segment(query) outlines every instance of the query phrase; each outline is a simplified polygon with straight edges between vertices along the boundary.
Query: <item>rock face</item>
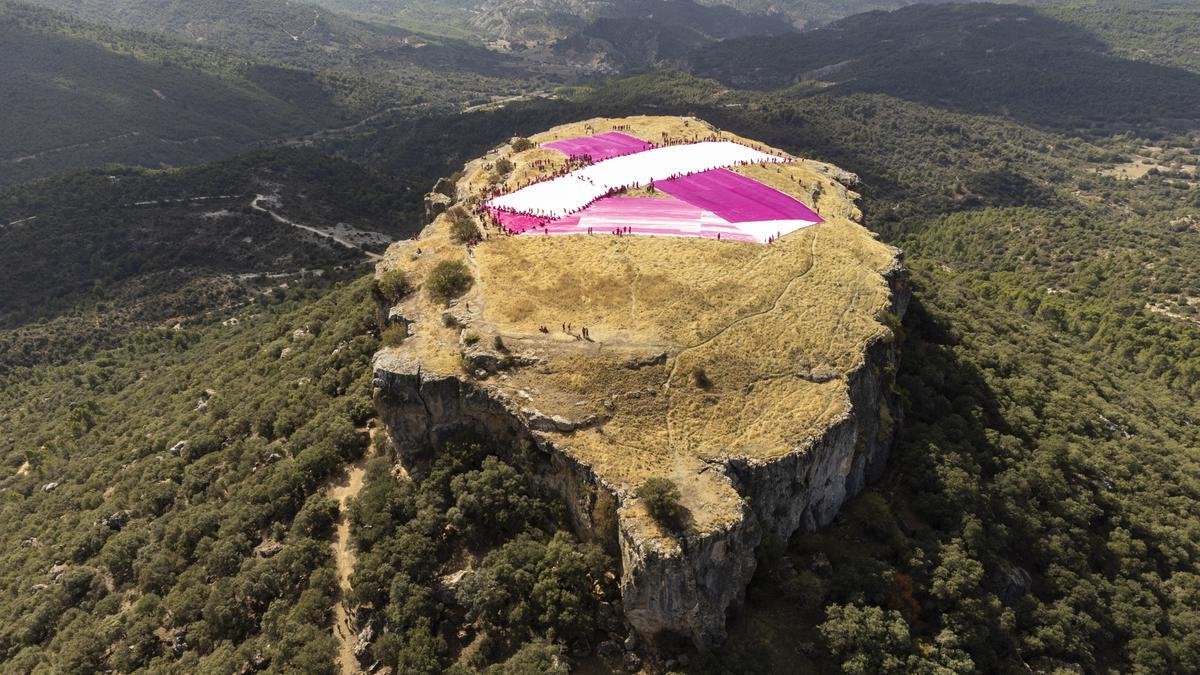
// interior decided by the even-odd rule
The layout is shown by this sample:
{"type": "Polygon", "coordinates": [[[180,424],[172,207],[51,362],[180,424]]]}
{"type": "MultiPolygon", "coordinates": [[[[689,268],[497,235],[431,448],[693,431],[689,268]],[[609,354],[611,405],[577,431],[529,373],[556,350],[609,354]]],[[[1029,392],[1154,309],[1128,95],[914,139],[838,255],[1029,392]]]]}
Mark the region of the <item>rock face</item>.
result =
{"type": "MultiPolygon", "coordinates": [[[[848,174],[833,166],[797,163],[755,174],[817,206],[827,223],[786,236],[771,247],[649,237],[486,238],[469,260],[477,278],[473,290],[446,308],[418,291],[394,306],[380,306],[380,318],[409,326],[406,342],[380,352],[375,359],[375,403],[398,457],[418,477],[423,458],[464,428],[497,440],[497,447],[530,447],[541,452],[537,479],[563,497],[578,535],[601,544],[619,559],[624,620],[646,639],[667,633],[686,637],[703,650],[724,640],[728,613],[740,607],[763,543],[778,547],[796,533],[828,525],[845,501],[881,474],[899,413],[892,386],[898,351],[888,323],[904,316],[909,296],[898,252],[879,243],[857,223],[848,174]],[[650,518],[635,490],[649,476],[667,476],[680,486],[690,521],[681,532],[668,532],[650,518]],[[703,289],[687,295],[694,278],[722,276],[720,306],[703,289]],[[545,269],[545,276],[511,282],[514,273],[533,265],[545,269]],[[699,310],[673,314],[681,302],[693,302],[699,310]],[[570,326],[590,326],[589,339],[576,336],[570,326]],[[752,279],[739,275],[746,267],[758,270],[752,279]],[[584,287],[577,299],[560,295],[584,287]]],[[[436,218],[418,242],[393,245],[380,270],[402,267],[414,282],[437,260],[465,254],[445,234],[447,218],[436,218]]],[[[455,192],[461,200],[486,185],[482,168],[508,156],[520,170],[549,157],[543,149],[518,152],[502,147],[467,167],[455,192]]],[[[702,121],[686,118],[632,118],[579,123],[590,130],[616,127],[646,135],[693,132],[702,121]]],[[[535,143],[568,135],[568,129],[533,137],[535,143]]]]}

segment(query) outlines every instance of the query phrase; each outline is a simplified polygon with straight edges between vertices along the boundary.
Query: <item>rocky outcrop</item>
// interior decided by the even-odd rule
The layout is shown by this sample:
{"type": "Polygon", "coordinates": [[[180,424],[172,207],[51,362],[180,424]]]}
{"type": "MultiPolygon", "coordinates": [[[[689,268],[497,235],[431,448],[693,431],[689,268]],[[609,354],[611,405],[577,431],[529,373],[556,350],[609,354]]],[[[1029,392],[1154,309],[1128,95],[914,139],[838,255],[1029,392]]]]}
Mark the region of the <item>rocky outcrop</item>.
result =
{"type": "MultiPolygon", "coordinates": [[[[898,415],[892,380],[898,355],[892,329],[907,309],[908,295],[898,251],[879,243],[859,222],[853,175],[830,165],[799,159],[778,166],[745,168],[749,176],[815,205],[825,222],[761,247],[650,237],[629,241],[599,237],[490,237],[466,251],[451,237],[449,216],[437,216],[417,241],[395,243],[380,262],[380,277],[399,269],[413,285],[406,297],[379,304],[381,323],[406,326],[402,343],[382,350],[375,359],[376,406],[400,461],[419,479],[428,454],[464,429],[491,438],[537,460],[534,478],[563,497],[578,535],[603,544],[620,562],[622,600],[610,609],[645,639],[665,633],[684,637],[703,650],[723,641],[728,614],[740,607],[761,551],[779,551],[795,532],[828,525],[844,503],[882,472],[898,415]],[[425,292],[421,284],[441,261],[458,259],[473,273],[475,284],[449,303],[425,292]],[[670,480],[679,490],[684,524],[658,523],[636,492],[652,478],[670,480]]],[[[549,170],[537,143],[615,128],[648,138],[693,138],[697,133],[727,134],[695,118],[638,117],[578,122],[494,149],[466,165],[452,195],[469,204],[481,187],[494,183],[493,163],[506,158],[522,176],[549,170]]],[[[432,193],[451,200],[448,180],[432,193]]]]}
{"type": "MultiPolygon", "coordinates": [[[[612,552],[617,553],[617,501],[613,487],[603,484],[591,470],[555,448],[545,432],[541,413],[492,396],[473,380],[456,377],[432,377],[417,368],[407,371],[377,364],[374,381],[376,410],[389,430],[389,439],[401,460],[411,472],[419,474],[418,465],[426,454],[465,429],[501,441],[514,448],[531,444],[544,454],[537,479],[564,498],[578,535],[606,546],[612,552]]],[[[584,421],[564,421],[572,430],[584,421]]]]}

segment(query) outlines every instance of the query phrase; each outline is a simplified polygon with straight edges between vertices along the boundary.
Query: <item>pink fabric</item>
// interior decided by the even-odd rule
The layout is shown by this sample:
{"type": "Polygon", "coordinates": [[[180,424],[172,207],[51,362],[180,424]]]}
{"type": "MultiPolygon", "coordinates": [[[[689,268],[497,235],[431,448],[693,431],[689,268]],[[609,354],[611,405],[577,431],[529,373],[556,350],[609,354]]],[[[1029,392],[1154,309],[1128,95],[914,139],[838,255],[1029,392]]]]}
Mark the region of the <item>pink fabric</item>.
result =
{"type": "Polygon", "coordinates": [[[629,234],[668,236],[687,236],[716,238],[719,232],[723,240],[754,242],[759,240],[751,234],[739,231],[737,227],[709,211],[673,198],[626,197],[616,196],[601,199],[579,212],[557,220],[550,221],[502,212],[494,213],[495,218],[515,233],[537,235],[588,234],[590,229],[592,234],[612,234],[630,228],[629,234]]]}
{"type": "Polygon", "coordinates": [[[618,132],[607,132],[598,135],[579,137],[546,143],[542,146],[560,151],[573,158],[588,156],[594,162],[618,156],[626,155],[644,151],[653,148],[653,144],[638,138],[618,132]]]}
{"type": "Polygon", "coordinates": [[[802,220],[820,224],[824,220],[807,206],[786,194],[752,179],[725,169],[716,169],[682,177],[655,182],[656,188],[685,202],[710,211],[731,223],[778,220],[802,220]]]}
{"type": "Polygon", "coordinates": [[[488,208],[489,213],[495,221],[512,232],[518,234],[534,227],[540,226],[545,223],[547,219],[529,215],[488,208]]]}

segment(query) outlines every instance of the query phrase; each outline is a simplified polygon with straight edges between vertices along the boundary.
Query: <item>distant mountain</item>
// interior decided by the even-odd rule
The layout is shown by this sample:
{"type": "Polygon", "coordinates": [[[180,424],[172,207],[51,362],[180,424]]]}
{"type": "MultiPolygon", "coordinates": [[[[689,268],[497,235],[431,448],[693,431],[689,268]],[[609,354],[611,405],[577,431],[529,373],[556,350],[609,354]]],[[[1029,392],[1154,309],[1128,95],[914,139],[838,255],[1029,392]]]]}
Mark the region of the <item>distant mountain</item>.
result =
{"type": "Polygon", "coordinates": [[[403,86],[410,93],[434,100],[465,100],[484,92],[517,89],[515,82],[498,78],[525,76],[516,63],[473,44],[355,20],[316,5],[280,0],[117,0],[31,0],[37,4],[62,11],[87,20],[177,36],[187,41],[249,58],[322,72],[335,72],[341,76],[362,77],[393,86],[403,86]]]}
{"type": "MultiPolygon", "coordinates": [[[[416,29],[445,31],[457,35],[483,30],[490,37],[529,40],[549,40],[565,37],[597,18],[629,18],[639,14],[637,8],[650,4],[643,0],[417,0],[316,0],[316,4],[372,20],[416,29]]],[[[796,28],[811,28],[857,13],[880,9],[894,9],[914,4],[919,0],[700,0],[698,6],[735,11],[743,17],[770,17],[796,28]]],[[[693,4],[680,2],[661,2],[660,4],[693,4]]],[[[765,34],[779,31],[755,31],[765,34]]],[[[699,30],[696,24],[687,26],[699,30]]]]}
{"type": "Polygon", "coordinates": [[[726,7],[708,7],[688,1],[672,0],[640,0],[611,6],[614,16],[602,16],[553,44],[554,57],[590,70],[616,72],[663,63],[678,64],[689,52],[722,39],[755,35],[775,35],[790,32],[792,28],[778,15],[747,15],[726,7]]]}
{"type": "Polygon", "coordinates": [[[786,20],[778,13],[745,13],[729,7],[709,6],[686,0],[483,0],[472,13],[470,25],[485,34],[506,40],[530,43],[548,42],[567,37],[587,28],[599,19],[624,19],[650,21],[673,28],[689,30],[713,39],[760,34],[778,34],[792,30],[786,20]]]}
{"type": "Polygon", "coordinates": [[[1168,130],[1200,128],[1200,75],[1185,70],[1122,58],[1089,32],[1029,8],[987,4],[911,6],[894,12],[873,12],[851,17],[814,31],[763,38],[731,40],[700,49],[689,58],[692,71],[732,86],[768,89],[804,83],[809,90],[848,93],[884,93],[906,99],[969,112],[993,114],[1058,128],[1111,130],[1154,123],[1168,130]]]}
{"type": "Polygon", "coordinates": [[[1200,0],[1142,0],[1138,2],[1124,2],[1120,0],[1065,0],[1048,4],[1044,10],[1047,15],[1081,27],[1094,35],[1114,52],[1127,58],[1159,64],[1180,67],[1200,73],[1200,0]]]}
{"type": "MultiPolygon", "coordinates": [[[[158,3],[152,2],[92,3],[44,2],[68,7],[94,20],[140,26],[143,31],[90,22],[31,5],[0,0],[0,100],[4,100],[4,114],[0,116],[0,186],[59,171],[114,162],[154,167],[183,165],[228,156],[258,143],[303,137],[323,129],[346,127],[382,111],[437,106],[456,110],[466,104],[522,91],[528,84],[483,73],[517,72],[514,60],[463,44],[435,45],[392,28],[373,30],[354,21],[322,18],[316,29],[294,39],[268,23],[269,13],[249,11],[236,2],[158,3]]],[[[296,6],[286,6],[294,19],[296,6]]]]}
{"type": "Polygon", "coordinates": [[[598,71],[619,72],[632,68],[679,60],[696,49],[711,42],[706,36],[692,29],[662,24],[654,20],[609,18],[600,18],[583,30],[554,44],[554,53],[560,58],[579,64],[579,67],[598,71]]]}
{"type": "Polygon", "coordinates": [[[180,164],[219,157],[263,139],[298,133],[351,120],[355,111],[339,102],[338,86],[310,72],[228,58],[214,52],[139,33],[89,25],[45,10],[0,2],[0,100],[4,100],[4,114],[0,116],[0,184],[75,166],[118,161],[154,166],[180,164]]]}
{"type": "Polygon", "coordinates": [[[729,6],[744,12],[776,12],[785,15],[799,28],[814,28],[851,15],[878,10],[892,10],[924,2],[926,0],[703,0],[704,4],[729,6]]]}

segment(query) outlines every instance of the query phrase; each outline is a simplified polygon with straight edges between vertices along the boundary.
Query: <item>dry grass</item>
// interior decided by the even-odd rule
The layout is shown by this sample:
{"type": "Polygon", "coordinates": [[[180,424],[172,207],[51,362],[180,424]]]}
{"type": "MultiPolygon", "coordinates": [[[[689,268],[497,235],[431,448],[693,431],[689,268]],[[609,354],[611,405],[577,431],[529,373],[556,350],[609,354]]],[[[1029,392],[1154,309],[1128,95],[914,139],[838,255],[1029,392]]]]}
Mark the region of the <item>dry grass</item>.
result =
{"type": "MultiPolygon", "coordinates": [[[[878,318],[890,299],[882,273],[894,264],[895,253],[852,220],[860,215],[850,192],[827,176],[826,166],[800,160],[786,165],[741,167],[738,171],[812,204],[828,222],[788,234],[770,246],[704,239],[595,236],[492,236],[476,248],[473,260],[478,283],[455,309],[487,345],[498,334],[515,353],[541,358],[541,363],[488,381],[487,387],[542,412],[577,419],[594,414],[606,419],[603,425],[556,439],[556,444],[590,466],[606,482],[628,495],[647,477],[664,475],[677,481],[696,528],[706,532],[741,518],[744,505],[721,471],[710,470],[709,462],[735,456],[764,461],[802,449],[849,410],[845,376],[861,365],[865,345],[888,334],[878,318]],[[667,363],[631,370],[625,361],[667,351],[667,363]],[[591,342],[562,332],[562,324],[589,328],[591,342]],[[691,373],[704,372],[705,386],[698,386],[691,373]]],[[[441,326],[441,309],[420,292],[404,304],[403,312],[420,325],[393,358],[419,361],[426,372],[458,373],[458,330],[441,326]]],[[[629,125],[627,133],[654,140],[659,133],[708,135],[708,127],[695,119],[642,117],[623,120],[593,120],[556,128],[532,138],[538,143],[629,125]]],[[[417,283],[438,258],[463,256],[463,248],[447,240],[445,219],[438,219],[417,242],[394,246],[381,268],[399,263],[417,283]],[[414,245],[422,246],[422,256],[413,259],[414,245]]],[[[460,189],[483,190],[487,165],[507,153],[503,148],[469,165],[460,189]]],[[[511,155],[518,176],[529,179],[533,160],[548,158],[541,149],[511,155]]],[[[623,514],[653,535],[657,527],[641,512],[623,514]]]]}

